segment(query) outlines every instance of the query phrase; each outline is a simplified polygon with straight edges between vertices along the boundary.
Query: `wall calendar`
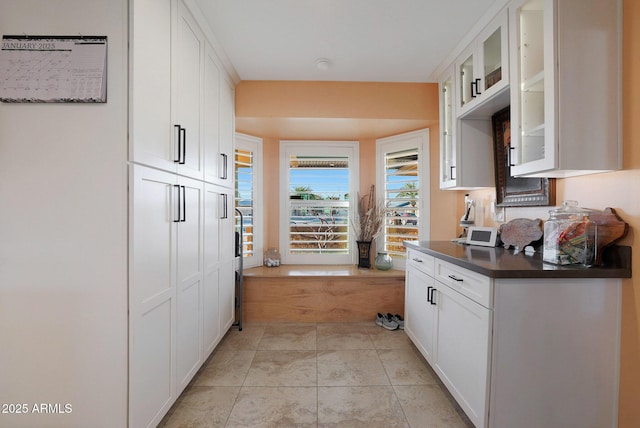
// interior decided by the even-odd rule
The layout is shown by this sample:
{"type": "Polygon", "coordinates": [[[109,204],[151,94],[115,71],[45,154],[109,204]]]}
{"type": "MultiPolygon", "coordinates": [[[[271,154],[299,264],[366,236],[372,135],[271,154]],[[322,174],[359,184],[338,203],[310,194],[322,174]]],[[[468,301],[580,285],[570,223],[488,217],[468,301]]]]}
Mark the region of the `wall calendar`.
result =
{"type": "Polygon", "coordinates": [[[15,36],[3,35],[0,53],[0,101],[20,103],[66,103],[70,102],[87,103],[105,103],[107,99],[107,36],[15,36]]]}

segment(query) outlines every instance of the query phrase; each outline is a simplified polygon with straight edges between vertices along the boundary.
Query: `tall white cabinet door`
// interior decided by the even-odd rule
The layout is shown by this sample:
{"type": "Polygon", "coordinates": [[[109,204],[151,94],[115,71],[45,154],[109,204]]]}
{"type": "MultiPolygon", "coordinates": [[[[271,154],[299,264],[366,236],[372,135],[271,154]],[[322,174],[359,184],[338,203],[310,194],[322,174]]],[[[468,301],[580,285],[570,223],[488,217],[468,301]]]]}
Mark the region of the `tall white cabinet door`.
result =
{"type": "Polygon", "coordinates": [[[219,314],[219,283],[220,261],[220,250],[219,211],[221,195],[218,187],[210,184],[205,184],[204,197],[204,276],[203,299],[203,346],[205,358],[211,353],[221,338],[221,328],[219,314]]]}
{"type": "Polygon", "coordinates": [[[229,188],[233,188],[234,184],[233,169],[234,144],[235,132],[235,92],[233,84],[223,77],[221,80],[220,107],[220,132],[219,151],[223,164],[220,184],[229,188]]]}
{"type": "Polygon", "coordinates": [[[195,374],[203,361],[201,346],[201,298],[203,283],[203,265],[202,254],[203,232],[203,183],[195,180],[179,177],[178,181],[179,201],[179,219],[177,223],[177,250],[176,254],[177,294],[176,341],[177,341],[176,368],[178,394],[184,389],[195,374]]]}
{"type": "Polygon", "coordinates": [[[433,278],[415,269],[409,268],[406,273],[405,320],[405,331],[411,338],[418,349],[427,360],[432,364],[435,362],[433,352],[434,348],[435,320],[435,305],[432,305],[431,300],[435,293],[434,280],[433,278]]]}
{"type": "Polygon", "coordinates": [[[200,29],[182,1],[178,1],[175,37],[175,60],[173,64],[173,93],[175,98],[172,131],[177,169],[179,174],[198,179],[203,179],[203,160],[201,142],[201,100],[202,78],[201,68],[204,49],[204,40],[200,29]]]}
{"type": "Polygon", "coordinates": [[[435,301],[438,308],[438,342],[436,346],[436,370],[440,375],[443,381],[474,424],[478,428],[485,427],[488,404],[489,372],[489,364],[491,360],[490,345],[492,315],[490,310],[437,281],[438,290],[435,294],[435,301]]]}
{"type": "Polygon", "coordinates": [[[234,214],[233,196],[230,189],[225,189],[221,196],[219,234],[220,232],[220,282],[219,289],[220,303],[219,307],[220,313],[220,321],[223,331],[226,331],[232,324],[235,318],[235,257],[234,214]]]}
{"type": "Polygon", "coordinates": [[[225,170],[225,161],[228,161],[219,150],[220,132],[220,93],[221,69],[219,65],[217,57],[211,46],[207,43],[205,48],[204,61],[203,104],[203,140],[204,162],[205,181],[220,184],[228,170],[225,170]]]}
{"type": "Polygon", "coordinates": [[[130,158],[135,162],[170,171],[175,171],[174,154],[172,149],[171,116],[171,46],[172,7],[175,0],[131,0],[130,29],[130,135],[132,143],[130,147],[130,158]]]}
{"type": "Polygon", "coordinates": [[[176,177],[171,174],[135,165],[130,171],[132,184],[130,262],[129,332],[130,384],[129,425],[133,427],[156,426],[175,400],[175,346],[174,342],[176,310],[175,266],[176,214],[176,177]]]}

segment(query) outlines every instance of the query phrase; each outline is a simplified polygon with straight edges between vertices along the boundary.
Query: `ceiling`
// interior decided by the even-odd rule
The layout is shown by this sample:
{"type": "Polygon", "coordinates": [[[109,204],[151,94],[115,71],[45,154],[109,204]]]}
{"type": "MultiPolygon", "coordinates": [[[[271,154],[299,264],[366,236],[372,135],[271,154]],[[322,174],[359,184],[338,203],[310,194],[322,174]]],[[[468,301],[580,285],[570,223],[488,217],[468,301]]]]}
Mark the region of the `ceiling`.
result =
{"type": "MultiPolygon", "coordinates": [[[[470,40],[469,33],[477,32],[486,23],[487,17],[505,4],[507,0],[195,0],[227,57],[241,80],[397,82],[434,82],[442,64],[448,61],[470,40]],[[324,67],[317,64],[320,59],[326,60],[324,67]]],[[[353,124],[354,129],[368,124],[353,124]]]]}

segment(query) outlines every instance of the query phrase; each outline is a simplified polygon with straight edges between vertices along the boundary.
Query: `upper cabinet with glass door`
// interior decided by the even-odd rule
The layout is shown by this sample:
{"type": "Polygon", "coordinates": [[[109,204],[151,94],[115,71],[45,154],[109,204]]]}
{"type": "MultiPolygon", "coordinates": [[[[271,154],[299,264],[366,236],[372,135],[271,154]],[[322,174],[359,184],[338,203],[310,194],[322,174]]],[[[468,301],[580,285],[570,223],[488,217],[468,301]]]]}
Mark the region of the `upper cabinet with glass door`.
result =
{"type": "Polygon", "coordinates": [[[440,103],[439,101],[440,111],[440,188],[444,189],[456,186],[456,169],[457,165],[456,150],[454,107],[454,92],[455,92],[453,67],[450,67],[449,71],[444,75],[439,84],[440,103]]]}
{"type": "Polygon", "coordinates": [[[458,85],[457,90],[457,116],[462,117],[470,115],[480,106],[485,106],[488,101],[501,94],[501,99],[496,106],[492,106],[480,115],[488,118],[493,113],[508,104],[508,98],[506,94],[509,84],[508,26],[508,19],[507,8],[496,16],[492,22],[488,25],[459,57],[456,63],[458,85]]]}
{"type": "Polygon", "coordinates": [[[510,155],[511,173],[515,176],[532,176],[565,177],[619,169],[621,157],[620,102],[621,54],[621,0],[591,0],[587,8],[582,0],[515,0],[510,8],[511,78],[511,138],[510,155]]]}

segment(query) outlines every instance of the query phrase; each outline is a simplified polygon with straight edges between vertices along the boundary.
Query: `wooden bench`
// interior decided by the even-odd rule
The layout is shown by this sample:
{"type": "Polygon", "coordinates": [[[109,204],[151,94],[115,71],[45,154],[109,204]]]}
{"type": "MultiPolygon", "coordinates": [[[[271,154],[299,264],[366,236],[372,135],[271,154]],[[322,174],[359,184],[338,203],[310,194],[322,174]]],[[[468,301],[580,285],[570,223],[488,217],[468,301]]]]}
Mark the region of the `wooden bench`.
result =
{"type": "Polygon", "coordinates": [[[404,294],[405,272],[401,270],[382,271],[374,269],[359,269],[354,265],[282,265],[278,267],[260,267],[245,269],[244,273],[243,312],[243,321],[275,322],[346,322],[373,321],[378,312],[404,315],[404,294]]]}

